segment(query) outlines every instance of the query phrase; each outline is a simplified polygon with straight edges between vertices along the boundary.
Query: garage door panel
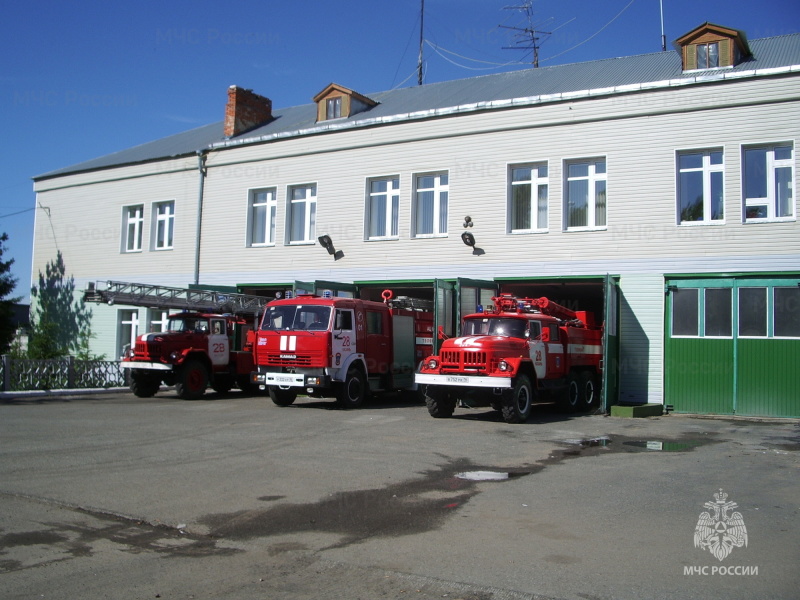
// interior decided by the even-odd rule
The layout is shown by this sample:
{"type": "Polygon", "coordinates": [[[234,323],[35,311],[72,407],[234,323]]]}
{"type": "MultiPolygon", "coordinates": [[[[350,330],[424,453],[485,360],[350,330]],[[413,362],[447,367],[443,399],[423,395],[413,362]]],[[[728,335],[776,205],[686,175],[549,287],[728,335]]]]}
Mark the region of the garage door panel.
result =
{"type": "Polygon", "coordinates": [[[782,339],[739,339],[737,351],[737,414],[746,415],[767,415],[775,417],[800,417],[800,394],[797,381],[800,364],[800,340],[783,340],[782,339]]]}
{"type": "Polygon", "coordinates": [[[670,343],[665,372],[668,397],[676,412],[716,414],[733,414],[733,380],[733,341],[728,339],[673,338],[670,343]]]}

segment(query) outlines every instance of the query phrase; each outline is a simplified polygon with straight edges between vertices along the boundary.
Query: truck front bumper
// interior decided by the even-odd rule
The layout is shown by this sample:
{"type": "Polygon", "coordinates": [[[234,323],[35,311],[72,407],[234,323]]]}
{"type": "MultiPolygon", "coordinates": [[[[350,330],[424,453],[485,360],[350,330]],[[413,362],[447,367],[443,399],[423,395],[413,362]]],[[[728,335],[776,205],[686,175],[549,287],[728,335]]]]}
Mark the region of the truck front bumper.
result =
{"type": "Polygon", "coordinates": [[[254,372],[251,376],[251,382],[260,385],[287,387],[320,388],[328,387],[330,383],[330,378],[326,376],[298,373],[268,372],[254,372]]]}
{"type": "Polygon", "coordinates": [[[163,371],[172,371],[174,367],[168,364],[152,362],[134,361],[120,361],[120,367],[126,369],[160,370],[163,371]]]}
{"type": "Polygon", "coordinates": [[[497,377],[445,374],[437,374],[415,373],[415,383],[419,385],[439,385],[490,388],[509,388],[513,387],[513,382],[511,377],[497,377]]]}

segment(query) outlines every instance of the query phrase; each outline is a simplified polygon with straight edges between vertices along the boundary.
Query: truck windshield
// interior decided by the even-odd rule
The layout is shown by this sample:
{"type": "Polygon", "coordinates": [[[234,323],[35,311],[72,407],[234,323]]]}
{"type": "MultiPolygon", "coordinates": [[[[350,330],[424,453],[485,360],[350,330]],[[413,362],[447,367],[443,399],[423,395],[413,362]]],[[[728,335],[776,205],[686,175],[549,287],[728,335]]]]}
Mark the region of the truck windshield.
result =
{"type": "Polygon", "coordinates": [[[328,330],[331,316],[331,307],[314,305],[285,305],[268,307],[262,321],[261,330],[270,331],[302,330],[319,331],[328,330]]]}
{"type": "Polygon", "coordinates": [[[526,326],[526,320],[513,318],[489,317],[485,318],[473,318],[465,320],[462,336],[478,336],[483,335],[525,338],[526,326]]]}
{"type": "Polygon", "coordinates": [[[168,322],[167,331],[172,332],[208,332],[209,329],[207,320],[199,318],[171,318],[168,322]]]}

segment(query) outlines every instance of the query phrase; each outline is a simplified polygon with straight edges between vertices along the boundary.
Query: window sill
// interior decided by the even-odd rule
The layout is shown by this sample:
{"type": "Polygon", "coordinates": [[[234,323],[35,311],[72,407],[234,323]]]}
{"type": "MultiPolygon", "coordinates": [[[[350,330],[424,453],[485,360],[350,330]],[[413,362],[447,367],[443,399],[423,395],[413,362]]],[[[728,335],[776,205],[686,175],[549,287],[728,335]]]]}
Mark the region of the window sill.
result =
{"type": "Polygon", "coordinates": [[[124,255],[128,254],[140,254],[144,251],[141,249],[137,249],[139,250],[124,250],[119,253],[124,255]]]}
{"type": "Polygon", "coordinates": [[[397,241],[399,240],[399,236],[389,236],[385,237],[375,237],[367,238],[363,241],[368,242],[372,242],[393,241],[397,241]]]}
{"type": "Polygon", "coordinates": [[[318,243],[314,240],[304,240],[302,241],[291,241],[286,244],[286,245],[291,246],[308,246],[315,245],[318,243]]]}
{"type": "Polygon", "coordinates": [[[247,246],[249,248],[261,248],[274,247],[277,245],[274,243],[266,243],[252,244],[252,243],[247,246]]]}
{"type": "Polygon", "coordinates": [[[563,229],[563,233],[571,233],[586,232],[590,232],[607,231],[608,227],[606,226],[602,226],[600,227],[579,227],[567,228],[563,229]]]}
{"type": "Polygon", "coordinates": [[[164,247],[162,248],[153,248],[152,251],[155,252],[171,251],[175,248],[171,247],[164,247]]]}
{"type": "Polygon", "coordinates": [[[523,235],[540,234],[544,234],[549,233],[549,229],[530,229],[528,230],[512,230],[507,232],[508,235],[523,235]]]}
{"type": "Polygon", "coordinates": [[[780,217],[776,218],[752,219],[744,219],[746,220],[742,223],[746,225],[757,224],[780,223],[790,223],[796,221],[796,217],[780,217]]]}
{"type": "Polygon", "coordinates": [[[415,235],[412,239],[428,239],[447,238],[449,234],[423,234],[419,235],[415,235]]]}
{"type": "Polygon", "coordinates": [[[700,227],[709,226],[713,227],[718,226],[723,226],[727,223],[723,220],[716,220],[714,221],[683,221],[677,224],[680,227],[700,227]]]}

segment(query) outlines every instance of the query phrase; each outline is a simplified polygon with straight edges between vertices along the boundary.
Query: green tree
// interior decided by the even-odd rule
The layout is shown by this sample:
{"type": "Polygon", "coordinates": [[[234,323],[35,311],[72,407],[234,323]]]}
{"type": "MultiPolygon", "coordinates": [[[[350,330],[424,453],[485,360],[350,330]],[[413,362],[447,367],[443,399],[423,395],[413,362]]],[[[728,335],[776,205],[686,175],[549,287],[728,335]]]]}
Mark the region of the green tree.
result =
{"type": "Polygon", "coordinates": [[[92,310],[86,307],[83,297],[76,297],[74,277],[66,275],[66,269],[62,253],[58,251],[56,259],[46,264],[45,273],[39,272],[38,284],[32,287],[31,333],[28,348],[29,358],[41,359],[54,358],[73,354],[83,356],[86,352],[87,337],[91,337],[91,326],[92,310]]]}
{"type": "Polygon", "coordinates": [[[0,237],[0,354],[6,354],[10,348],[15,335],[16,328],[13,319],[14,311],[13,306],[20,301],[21,297],[9,297],[16,287],[17,283],[17,279],[11,275],[10,270],[14,262],[13,258],[6,261],[2,260],[3,255],[6,251],[5,244],[8,240],[8,233],[3,233],[0,237]]]}

